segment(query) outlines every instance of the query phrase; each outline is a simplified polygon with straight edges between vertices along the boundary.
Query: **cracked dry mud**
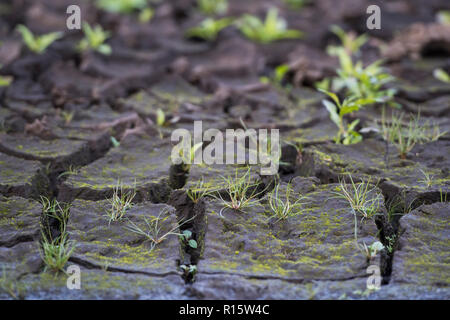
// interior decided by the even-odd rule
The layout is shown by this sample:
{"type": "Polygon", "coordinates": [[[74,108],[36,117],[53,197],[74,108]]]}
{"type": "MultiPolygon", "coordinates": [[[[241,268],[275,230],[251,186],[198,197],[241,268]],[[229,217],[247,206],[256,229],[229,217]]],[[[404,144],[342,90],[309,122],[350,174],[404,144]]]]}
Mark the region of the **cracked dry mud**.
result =
{"type": "MultiPolygon", "coordinates": [[[[88,1],[13,1],[13,13],[0,16],[0,54],[1,74],[15,77],[10,86],[0,88],[0,299],[450,299],[450,207],[447,194],[450,188],[450,85],[433,78],[435,68],[450,70],[450,40],[432,18],[436,11],[449,8],[447,1],[434,1],[432,6],[411,0],[420,10],[412,10],[407,0],[400,0],[401,6],[384,7],[386,28],[367,32],[390,47],[386,53],[371,43],[363,47],[362,58],[366,63],[383,57],[396,80],[389,85],[399,90],[395,98],[406,114],[421,114],[421,124],[436,124],[444,134],[435,141],[416,144],[403,160],[394,146],[388,144],[375,132],[364,133],[362,142],[348,146],[332,142],[337,129],[321,102],[326,96],[314,89],[314,82],[334,75],[339,61],[326,55],[326,45],[337,42],[329,31],[330,24],[340,24],[347,29],[365,33],[365,9],[370,1],[346,1],[315,0],[300,11],[290,10],[280,1],[230,1],[229,16],[249,12],[262,15],[267,5],[277,5],[290,27],[304,30],[306,38],[259,45],[243,37],[234,28],[223,29],[215,43],[184,39],[183,31],[201,21],[193,1],[168,1],[157,6],[151,23],[140,24],[131,16],[114,15],[97,9],[88,1]],[[172,131],[182,128],[194,133],[194,121],[203,120],[203,130],[242,128],[240,117],[248,128],[280,128],[282,159],[277,176],[261,176],[259,166],[253,166],[248,174],[258,196],[258,202],[242,211],[225,210],[220,198],[226,199],[227,186],[222,177],[246,174],[247,167],[235,165],[192,165],[187,171],[170,163],[172,131]],[[81,37],[75,32],[52,44],[42,56],[29,52],[14,32],[15,20],[22,21],[37,34],[64,29],[66,4],[80,4],[88,21],[110,27],[112,55],[107,57],[91,52],[81,54],[72,48],[81,37]],[[66,266],[77,265],[81,271],[81,290],[68,290],[66,274],[47,271],[42,259],[42,236],[47,222],[41,196],[71,205],[66,233],[75,248],[66,266]],[[371,220],[356,216],[358,244],[381,241],[386,248],[370,259],[354,241],[355,218],[349,203],[335,196],[343,179],[351,189],[349,176],[356,182],[369,181],[375,186],[370,196],[379,200],[378,214],[371,220]],[[276,181],[284,191],[290,182],[293,199],[307,198],[299,214],[280,221],[270,217],[269,193],[276,181]],[[148,220],[163,215],[165,227],[174,232],[156,246],[147,236],[130,231],[132,223],[145,231],[148,220]],[[108,214],[117,183],[121,183],[123,195],[135,191],[133,204],[119,221],[110,221],[108,214]],[[269,75],[283,62],[297,67],[290,71],[282,86],[292,86],[291,90],[261,83],[259,77],[269,75]],[[368,267],[374,265],[379,267],[383,284],[378,291],[367,291],[368,267]],[[201,187],[215,191],[195,202],[187,195],[188,189],[201,187]],[[191,247],[178,234],[189,230],[198,247],[191,247]],[[165,124],[157,125],[159,108],[165,113],[165,124]],[[196,275],[187,274],[182,266],[196,266],[196,275]],[[424,28],[424,32],[414,39],[414,28],[424,28]]],[[[382,117],[382,106],[377,104],[358,111],[359,129],[369,127],[382,117]]],[[[59,224],[51,220],[51,232],[57,232],[59,224]]]]}

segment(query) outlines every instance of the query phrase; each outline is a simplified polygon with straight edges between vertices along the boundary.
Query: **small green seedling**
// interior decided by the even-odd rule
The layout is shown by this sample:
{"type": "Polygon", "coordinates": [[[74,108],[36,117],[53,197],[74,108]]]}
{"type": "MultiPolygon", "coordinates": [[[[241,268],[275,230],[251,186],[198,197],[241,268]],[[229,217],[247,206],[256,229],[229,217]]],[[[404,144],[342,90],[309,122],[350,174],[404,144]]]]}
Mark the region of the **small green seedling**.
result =
{"type": "Polygon", "coordinates": [[[120,142],[114,137],[112,136],[111,135],[110,140],[114,148],[116,148],[120,146],[120,142]]]}
{"type": "Polygon", "coordinates": [[[364,250],[368,259],[373,259],[377,254],[379,252],[385,248],[383,244],[381,242],[377,241],[368,246],[366,246],[365,242],[364,245],[364,250]]]}
{"type": "Polygon", "coordinates": [[[156,112],[156,122],[157,126],[162,127],[166,124],[166,116],[163,110],[159,108],[158,108],[156,112]]]}
{"type": "Polygon", "coordinates": [[[387,252],[390,254],[392,254],[394,250],[394,248],[396,241],[396,237],[398,237],[394,234],[391,236],[386,236],[386,241],[387,239],[388,243],[386,246],[387,252]]]}
{"type": "Polygon", "coordinates": [[[111,47],[104,42],[110,37],[110,32],[104,31],[102,27],[98,25],[93,28],[85,21],[82,28],[85,36],[80,42],[78,46],[79,50],[84,51],[82,52],[89,50],[93,50],[105,55],[111,55],[112,51],[111,47]]]}
{"type": "MultiPolygon", "coordinates": [[[[0,76],[0,87],[6,87],[10,85],[13,80],[13,77],[11,76],[0,76]]],[[[2,67],[2,65],[0,65],[0,70],[2,67]]]]}
{"type": "Polygon", "coordinates": [[[150,7],[149,7],[142,9],[139,14],[139,16],[138,18],[140,23],[146,23],[150,21],[153,17],[155,13],[154,9],[150,7]]]}
{"type": "Polygon", "coordinates": [[[242,33],[248,38],[256,42],[263,44],[267,44],[278,40],[289,39],[297,39],[302,37],[303,33],[298,30],[293,30],[287,29],[287,22],[278,16],[278,10],[275,8],[270,8],[263,23],[258,17],[252,15],[246,14],[235,23],[242,33]]]}
{"type": "Polygon", "coordinates": [[[344,119],[344,116],[352,113],[359,110],[363,105],[369,104],[373,102],[373,100],[367,99],[358,99],[355,97],[347,98],[341,103],[337,95],[331,92],[320,89],[318,90],[328,95],[334,102],[334,103],[327,100],[322,100],[322,102],[328,111],[330,115],[331,120],[335,123],[339,130],[335,138],[335,143],[342,143],[346,145],[358,143],[362,140],[362,137],[355,129],[359,122],[359,119],[354,120],[348,125],[344,119]]]}
{"type": "Polygon", "coordinates": [[[195,265],[180,265],[180,269],[182,269],[185,277],[189,277],[187,276],[194,277],[197,272],[197,266],[195,265]]]}
{"type": "MultiPolygon", "coordinates": [[[[360,35],[361,36],[356,36],[356,34],[352,32],[347,33],[340,27],[336,25],[332,25],[330,29],[340,40],[342,44],[342,46],[349,55],[356,55],[360,53],[361,48],[368,40],[368,36],[364,34],[360,35]]],[[[330,55],[338,55],[337,51],[341,47],[330,46],[326,49],[330,55]]]]}
{"type": "Polygon", "coordinates": [[[277,218],[277,221],[286,219],[300,214],[301,212],[300,208],[305,204],[304,200],[308,198],[299,195],[296,201],[292,201],[292,188],[290,184],[287,185],[285,193],[281,194],[279,183],[268,195],[268,201],[271,212],[271,218],[277,218]]]}
{"type": "Polygon", "coordinates": [[[211,41],[216,39],[219,32],[225,28],[232,24],[233,20],[232,18],[224,18],[216,20],[211,18],[207,18],[201,22],[199,26],[191,28],[186,32],[186,36],[190,38],[198,38],[203,39],[207,41],[211,41]]]}
{"type": "Polygon", "coordinates": [[[260,81],[265,84],[271,84],[278,88],[282,88],[283,87],[282,83],[286,75],[289,71],[290,69],[288,65],[284,64],[283,64],[276,67],[271,77],[262,77],[261,76],[260,81]]]}
{"type": "MultiPolygon", "coordinates": [[[[9,86],[12,82],[13,81],[13,77],[9,76],[0,76],[0,87],[5,87],[9,86]]],[[[1,69],[1,65],[0,67],[1,69]]]]}
{"type": "Polygon", "coordinates": [[[61,113],[60,114],[64,121],[65,125],[69,125],[72,121],[75,115],[75,112],[73,111],[61,111],[61,113]]]}
{"type": "Polygon", "coordinates": [[[226,13],[228,9],[228,1],[226,0],[197,0],[197,5],[200,11],[208,15],[221,15],[226,13]]]}
{"type": "Polygon", "coordinates": [[[95,5],[99,8],[109,12],[116,13],[129,14],[135,11],[141,10],[147,7],[147,0],[97,0],[95,5]]]}
{"type": "Polygon", "coordinates": [[[110,209],[106,211],[106,216],[109,220],[109,223],[116,221],[122,220],[127,210],[128,210],[132,207],[133,203],[136,193],[135,189],[127,192],[124,191],[122,183],[118,182],[113,191],[112,199],[107,199],[110,205],[110,209]]]}
{"type": "Polygon", "coordinates": [[[195,155],[199,149],[200,151],[203,144],[203,142],[199,142],[193,146],[189,149],[189,153],[184,153],[184,148],[179,149],[179,157],[180,157],[182,161],[181,165],[183,166],[182,171],[187,172],[190,170],[191,165],[194,161],[195,155]]]}
{"type": "Polygon", "coordinates": [[[435,78],[441,81],[446,83],[450,83],[450,75],[442,69],[439,68],[439,69],[434,70],[433,74],[435,78]]]}
{"type": "Polygon", "coordinates": [[[192,232],[189,230],[184,230],[180,236],[179,236],[182,241],[187,243],[191,248],[196,249],[197,249],[198,246],[196,240],[192,239],[192,232]]]}
{"type": "Polygon", "coordinates": [[[17,25],[17,29],[21,34],[24,42],[30,51],[38,54],[42,54],[46,49],[49,46],[55,41],[61,38],[63,34],[62,32],[54,32],[38,36],[33,35],[31,31],[27,27],[23,25],[17,25]]]}

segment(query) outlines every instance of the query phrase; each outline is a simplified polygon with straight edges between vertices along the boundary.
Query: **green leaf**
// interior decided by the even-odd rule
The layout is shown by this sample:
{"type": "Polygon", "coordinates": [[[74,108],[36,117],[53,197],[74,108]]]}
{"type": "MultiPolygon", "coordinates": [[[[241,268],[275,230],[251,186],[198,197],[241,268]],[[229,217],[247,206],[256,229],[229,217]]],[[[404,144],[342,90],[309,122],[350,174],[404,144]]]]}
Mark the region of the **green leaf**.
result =
{"type": "Polygon", "coordinates": [[[197,242],[195,240],[191,239],[190,241],[189,239],[189,246],[192,248],[196,249],[197,247],[197,242]]]}
{"type": "Polygon", "coordinates": [[[193,233],[189,230],[185,230],[184,229],[183,234],[185,238],[186,239],[187,239],[191,238],[192,234],[193,233]]]}
{"type": "Polygon", "coordinates": [[[336,110],[337,110],[335,105],[330,102],[326,100],[323,100],[322,102],[330,114],[330,117],[333,122],[339,127],[340,127],[341,123],[341,119],[338,114],[336,110]]]}
{"type": "Polygon", "coordinates": [[[100,45],[97,49],[97,51],[101,53],[102,54],[106,55],[110,55],[112,52],[111,46],[107,44],[104,44],[100,45]]]}
{"type": "Polygon", "coordinates": [[[118,147],[120,146],[120,142],[118,142],[116,138],[112,136],[111,135],[110,139],[114,147],[118,147]]]}
{"type": "Polygon", "coordinates": [[[166,121],[165,114],[162,110],[163,109],[158,108],[156,112],[156,123],[158,126],[162,126],[164,125],[166,121]]]}
{"type": "Polygon", "coordinates": [[[434,70],[433,74],[435,78],[443,82],[450,83],[450,75],[442,69],[439,68],[439,69],[434,70]]]}
{"type": "Polygon", "coordinates": [[[336,106],[340,108],[341,106],[341,104],[337,95],[332,92],[321,89],[318,90],[326,94],[335,102],[336,106]]]}

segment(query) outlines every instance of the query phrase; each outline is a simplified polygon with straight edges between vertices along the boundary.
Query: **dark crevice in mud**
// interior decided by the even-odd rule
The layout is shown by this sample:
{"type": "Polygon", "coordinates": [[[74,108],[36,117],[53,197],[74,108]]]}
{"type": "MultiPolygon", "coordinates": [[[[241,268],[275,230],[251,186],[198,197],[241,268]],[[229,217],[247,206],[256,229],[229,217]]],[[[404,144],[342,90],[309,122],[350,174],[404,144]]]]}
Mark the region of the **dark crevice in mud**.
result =
{"type": "Polygon", "coordinates": [[[169,170],[169,186],[173,189],[179,189],[183,188],[187,181],[189,174],[189,166],[188,166],[184,164],[172,164],[169,170]]]}
{"type": "Polygon", "coordinates": [[[0,241],[0,247],[4,247],[9,248],[13,247],[18,244],[21,243],[28,242],[32,242],[35,240],[33,236],[19,236],[10,241],[0,241]]]}
{"type": "Polygon", "coordinates": [[[174,190],[171,194],[168,204],[172,206],[176,209],[177,220],[179,223],[180,233],[188,229],[192,234],[191,239],[195,240],[197,244],[197,248],[192,248],[185,239],[180,239],[180,258],[179,265],[182,272],[183,270],[183,278],[187,283],[191,283],[195,281],[196,267],[204,249],[204,242],[206,230],[206,211],[204,199],[200,198],[197,202],[192,201],[185,190],[174,190]]]}
{"type": "Polygon", "coordinates": [[[320,281],[329,281],[333,282],[348,281],[361,278],[366,278],[368,275],[362,275],[343,278],[317,278],[313,279],[293,278],[286,278],[274,276],[265,275],[263,276],[251,275],[239,273],[215,272],[202,272],[206,275],[222,275],[239,276],[246,279],[253,280],[277,280],[284,281],[290,283],[303,284],[315,282],[320,281]]]}
{"type": "Polygon", "coordinates": [[[173,275],[177,275],[177,273],[175,272],[159,273],[153,273],[144,271],[119,268],[110,266],[106,267],[99,265],[93,263],[76,257],[70,257],[68,261],[74,263],[87,269],[104,270],[110,272],[116,272],[128,274],[139,274],[148,276],[153,277],[159,277],[163,278],[167,276],[173,275]]]}

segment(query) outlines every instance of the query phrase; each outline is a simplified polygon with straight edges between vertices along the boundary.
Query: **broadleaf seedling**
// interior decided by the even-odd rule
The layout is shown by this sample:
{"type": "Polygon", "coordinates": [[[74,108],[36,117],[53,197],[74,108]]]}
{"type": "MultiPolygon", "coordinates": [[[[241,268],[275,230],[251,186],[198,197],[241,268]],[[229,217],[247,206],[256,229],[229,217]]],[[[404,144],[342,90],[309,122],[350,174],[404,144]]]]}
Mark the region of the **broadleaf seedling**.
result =
{"type": "Polygon", "coordinates": [[[264,21],[261,20],[257,17],[252,15],[246,14],[236,21],[236,24],[240,31],[248,38],[256,42],[263,44],[267,44],[278,40],[289,39],[296,39],[300,38],[304,35],[301,31],[288,29],[286,20],[278,16],[278,10],[275,8],[270,8],[264,21]]]}
{"type": "Polygon", "coordinates": [[[17,25],[17,29],[20,33],[25,44],[29,50],[33,52],[38,54],[42,54],[46,49],[48,47],[55,41],[61,38],[63,34],[62,32],[54,32],[38,36],[33,34],[26,26],[22,25],[17,25]]]}
{"type": "Polygon", "coordinates": [[[335,138],[335,143],[342,143],[346,145],[358,143],[362,140],[362,137],[355,129],[359,122],[359,119],[354,120],[349,124],[345,121],[344,116],[352,113],[359,110],[363,105],[369,104],[373,102],[373,100],[360,99],[352,98],[347,98],[341,103],[337,95],[331,92],[320,89],[318,90],[328,95],[332,99],[334,103],[327,100],[322,100],[323,105],[324,105],[329,113],[331,120],[335,123],[338,128],[338,132],[335,138]]]}
{"type": "Polygon", "coordinates": [[[86,22],[84,22],[82,27],[85,37],[79,42],[78,48],[82,51],[93,50],[105,55],[111,55],[112,51],[111,47],[104,42],[110,37],[110,33],[106,31],[99,25],[98,25],[93,28],[86,22]]]}
{"type": "Polygon", "coordinates": [[[190,38],[198,38],[206,40],[211,41],[216,39],[219,32],[225,28],[232,24],[233,20],[232,18],[224,18],[216,20],[211,18],[207,18],[201,22],[199,26],[194,27],[187,30],[186,36],[190,38]]]}

